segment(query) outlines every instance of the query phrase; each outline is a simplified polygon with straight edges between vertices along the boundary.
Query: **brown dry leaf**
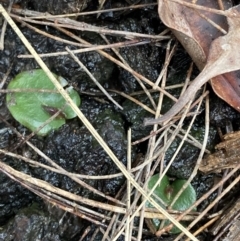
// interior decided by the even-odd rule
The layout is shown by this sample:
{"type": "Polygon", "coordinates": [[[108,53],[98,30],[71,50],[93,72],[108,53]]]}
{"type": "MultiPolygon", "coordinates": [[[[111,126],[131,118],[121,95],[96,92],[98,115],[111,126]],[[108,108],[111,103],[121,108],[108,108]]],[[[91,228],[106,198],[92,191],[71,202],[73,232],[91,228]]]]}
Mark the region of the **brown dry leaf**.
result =
{"type": "Polygon", "coordinates": [[[240,70],[232,72],[223,74],[215,77],[210,80],[211,85],[214,91],[219,97],[225,101],[231,106],[238,111],[239,111],[240,101],[240,70]]]}
{"type": "MultiPolygon", "coordinates": [[[[213,40],[222,35],[222,33],[215,27],[201,16],[202,14],[207,18],[216,23],[226,31],[228,27],[226,17],[208,12],[204,11],[196,10],[168,0],[159,0],[158,9],[159,15],[164,24],[169,27],[180,42],[192,58],[194,62],[201,71],[205,66],[210,46],[213,40]]],[[[198,5],[215,9],[218,9],[218,4],[216,0],[207,1],[205,0],[198,0],[197,3],[198,5]]],[[[231,6],[229,0],[224,0],[224,5],[225,9],[229,9],[231,6]]],[[[192,2],[192,0],[188,0],[185,2],[192,2]]]]}
{"type": "MultiPolygon", "coordinates": [[[[229,30],[227,35],[219,37],[212,42],[209,52],[206,65],[202,71],[185,92],[179,99],[177,103],[163,116],[157,119],[149,119],[145,120],[145,125],[150,125],[158,123],[166,122],[179,112],[194,96],[198,89],[210,79],[218,75],[233,71],[240,69],[240,51],[236,51],[240,48],[238,47],[240,40],[240,5],[225,11],[235,17],[228,17],[227,19],[229,27],[229,30]]],[[[178,26],[186,26],[184,20],[178,22],[178,26]]],[[[235,107],[240,112],[240,100],[235,107]]],[[[238,95],[236,94],[237,98],[240,99],[238,95]]],[[[186,27],[186,31],[190,32],[189,31],[186,27]]],[[[167,9],[164,10],[167,11],[167,9]]]]}

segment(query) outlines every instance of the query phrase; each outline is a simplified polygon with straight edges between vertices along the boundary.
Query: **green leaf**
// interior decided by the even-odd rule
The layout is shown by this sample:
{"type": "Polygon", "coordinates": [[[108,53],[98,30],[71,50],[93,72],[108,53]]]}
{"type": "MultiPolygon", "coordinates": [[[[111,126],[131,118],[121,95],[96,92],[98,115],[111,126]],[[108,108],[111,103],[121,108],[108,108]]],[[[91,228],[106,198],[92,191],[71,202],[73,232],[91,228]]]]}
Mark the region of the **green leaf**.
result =
{"type": "MultiPolygon", "coordinates": [[[[169,199],[167,195],[165,195],[165,190],[170,184],[169,185],[169,180],[167,176],[165,174],[162,179],[160,184],[158,185],[154,191],[154,194],[156,194],[152,196],[157,202],[163,206],[161,202],[157,201],[160,200],[157,198],[161,198],[161,199],[167,206],[169,203],[169,199]]],[[[159,175],[155,175],[151,177],[148,183],[148,188],[149,190],[153,188],[153,187],[159,179],[159,175]]]]}
{"type": "MultiPolygon", "coordinates": [[[[62,113],[48,124],[41,129],[37,134],[43,136],[49,133],[49,131],[57,129],[65,123],[65,119],[70,119],[76,117],[76,115],[70,106],[66,105],[66,101],[59,93],[55,93],[37,92],[37,90],[56,90],[55,86],[47,76],[44,71],[40,69],[35,69],[37,70],[26,71],[19,74],[12,80],[10,82],[7,89],[12,90],[19,89],[23,91],[18,92],[8,93],[6,97],[7,106],[13,117],[19,122],[31,130],[34,131],[39,127],[55,113],[62,109],[62,113]],[[29,89],[36,89],[36,92],[29,92],[29,89]]],[[[78,107],[80,104],[80,98],[77,92],[71,87],[66,89],[66,90],[71,98],[78,107]]],[[[64,87],[67,85],[67,81],[61,77],[59,77],[54,74],[54,75],[58,80],[60,84],[64,87]]]]}
{"type": "MultiPolygon", "coordinates": [[[[194,189],[191,184],[187,186],[187,187],[182,193],[174,204],[172,208],[173,208],[173,210],[183,211],[189,208],[196,200],[196,193],[194,189]]],[[[185,180],[176,179],[172,184],[173,189],[172,198],[171,202],[172,201],[176,195],[187,181],[185,180]]]]}
{"type": "MultiPolygon", "coordinates": [[[[162,206],[162,207],[167,208],[171,203],[179,191],[182,187],[187,181],[185,180],[179,180],[181,179],[176,180],[170,184],[169,180],[167,176],[164,176],[161,181],[161,182],[156,188],[153,193],[152,198],[162,206]]],[[[191,184],[187,186],[187,187],[182,193],[179,197],[174,204],[172,208],[173,210],[182,211],[183,211],[189,208],[196,200],[196,193],[194,189],[191,184]]],[[[165,226],[166,226],[170,223],[168,220],[162,221],[158,219],[153,219],[152,218],[151,223],[156,231],[159,229],[160,225],[164,227],[165,226]]],[[[152,189],[152,188],[159,179],[159,174],[158,174],[151,177],[148,183],[148,190],[152,189]]],[[[170,230],[170,233],[179,233],[180,231],[178,228],[174,227],[170,230]]],[[[152,205],[148,202],[146,202],[146,207],[152,207],[152,205]]],[[[153,227],[151,226],[151,230],[153,230],[153,227]]],[[[149,225],[149,222],[146,223],[149,225]]]]}

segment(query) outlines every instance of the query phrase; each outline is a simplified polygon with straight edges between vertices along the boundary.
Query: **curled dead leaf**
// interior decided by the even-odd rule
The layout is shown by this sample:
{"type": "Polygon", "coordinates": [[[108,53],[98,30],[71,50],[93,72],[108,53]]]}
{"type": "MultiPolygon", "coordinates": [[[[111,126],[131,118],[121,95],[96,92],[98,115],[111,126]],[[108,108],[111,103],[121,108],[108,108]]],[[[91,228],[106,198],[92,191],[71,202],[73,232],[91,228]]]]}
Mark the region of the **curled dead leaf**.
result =
{"type": "MultiPolygon", "coordinates": [[[[202,14],[203,14],[213,21],[217,22],[222,28],[227,29],[225,16],[213,14],[208,12],[204,12],[186,7],[174,2],[166,0],[159,0],[159,14],[162,20],[167,26],[171,28],[173,32],[188,52],[198,67],[202,71],[179,99],[172,109],[163,116],[157,119],[146,119],[144,123],[146,125],[151,125],[168,121],[175,115],[192,99],[199,88],[210,79],[213,88],[216,94],[237,110],[240,111],[240,90],[239,86],[240,82],[240,72],[231,72],[240,69],[240,54],[236,51],[240,37],[240,6],[233,7],[225,11],[230,17],[227,18],[229,29],[227,35],[223,36],[221,32],[204,19],[202,19],[202,14]]],[[[200,0],[198,3],[212,8],[216,8],[216,0],[208,1],[200,0]]],[[[229,7],[229,1],[226,1],[225,7],[229,7]]]]}

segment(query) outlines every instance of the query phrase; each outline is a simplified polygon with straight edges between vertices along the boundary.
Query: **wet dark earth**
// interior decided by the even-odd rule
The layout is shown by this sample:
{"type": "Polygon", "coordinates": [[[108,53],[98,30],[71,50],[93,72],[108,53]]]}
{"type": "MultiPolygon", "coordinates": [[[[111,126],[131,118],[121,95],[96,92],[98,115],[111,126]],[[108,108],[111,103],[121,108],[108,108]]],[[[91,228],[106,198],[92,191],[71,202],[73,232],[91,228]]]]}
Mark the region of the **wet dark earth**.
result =
{"type": "MultiPolygon", "coordinates": [[[[59,209],[48,203],[1,172],[0,177],[0,240],[7,241],[31,241],[35,240],[48,241],[78,241],[83,235],[87,228],[88,232],[82,240],[90,240],[97,227],[97,225],[59,209]]],[[[152,116],[134,103],[113,92],[112,97],[123,107],[122,111],[107,100],[101,93],[89,77],[72,58],[65,56],[42,58],[50,70],[68,80],[69,85],[73,85],[81,97],[81,104],[80,109],[96,129],[123,164],[127,164],[127,128],[132,127],[132,141],[138,140],[148,135],[152,127],[142,127],[143,119],[152,116]]],[[[107,175],[118,173],[119,170],[78,118],[70,120],[58,130],[53,131],[45,137],[33,136],[30,141],[38,148],[60,166],[70,172],[87,175],[107,175]]],[[[95,15],[79,17],[78,21],[84,21],[111,29],[151,34],[157,34],[165,29],[157,14],[157,6],[131,11],[104,13],[97,20],[95,15]]],[[[106,90],[113,89],[129,94],[142,90],[135,78],[128,72],[94,51],[77,55],[88,69],[106,90]]],[[[160,45],[152,44],[122,48],[118,51],[134,70],[152,80],[157,79],[164,62],[167,41],[163,41],[160,45]]],[[[16,158],[0,155],[1,161],[22,172],[47,182],[57,187],[78,195],[95,200],[109,202],[102,197],[88,190],[64,175],[58,174],[42,168],[32,166],[16,158]]],[[[12,67],[3,90],[12,78],[22,71],[39,68],[36,62],[31,59],[21,59],[16,56],[29,53],[13,30],[7,25],[4,44],[4,50],[0,51],[0,76],[2,80],[10,67],[12,67]]],[[[46,161],[25,144],[19,145],[20,140],[13,128],[23,135],[27,135],[31,132],[13,119],[6,106],[5,94],[0,94],[0,114],[10,125],[0,120],[0,148],[11,151],[18,145],[14,152],[45,164],[46,161]]],[[[54,14],[58,14],[97,10],[98,1],[81,1],[65,0],[57,1],[14,0],[15,7],[54,14]]],[[[226,104],[211,93],[211,122],[208,149],[212,150],[214,146],[220,139],[217,132],[217,127],[224,129],[227,123],[231,122],[235,131],[240,128],[239,114],[226,104]]],[[[190,176],[200,149],[185,143],[168,173],[172,177],[186,179],[190,176]]],[[[48,38],[18,23],[20,29],[38,53],[65,51],[66,44],[48,38]]],[[[183,83],[191,60],[180,44],[170,64],[169,73],[169,80],[173,83],[183,83]]],[[[123,176],[111,179],[95,180],[85,179],[86,183],[105,194],[114,197],[125,182],[123,176]]],[[[198,198],[211,188],[214,182],[214,174],[204,175],[199,172],[192,184],[197,192],[198,198]]],[[[204,106],[195,123],[191,134],[200,141],[204,138],[204,106]]],[[[96,33],[75,31],[79,37],[94,44],[106,44],[96,33]]],[[[145,155],[147,142],[132,147],[132,160],[136,159],[139,154],[145,155]]],[[[126,6],[135,1],[106,1],[105,8],[126,6]]],[[[56,36],[72,40],[54,28],[43,26],[37,27],[56,36]]],[[[175,152],[180,140],[176,139],[166,155],[166,165],[175,152]]],[[[144,236],[142,240],[173,240],[173,237],[163,237],[158,239],[149,234],[144,236]]],[[[124,42],[124,38],[108,36],[109,42],[124,42]]],[[[198,209],[204,209],[216,194],[213,194],[210,199],[205,201],[198,209]]],[[[144,94],[137,97],[145,104],[150,105],[144,94]]],[[[9,0],[0,1],[4,8],[8,6],[9,0]]],[[[93,240],[101,240],[102,236],[99,232],[93,240]]],[[[172,103],[166,101],[164,108],[168,109],[172,103]]],[[[149,3],[152,1],[145,0],[140,3],[149,3]]],[[[115,56],[109,49],[105,51],[115,56]]],[[[204,234],[200,240],[206,240],[204,234]]],[[[73,50],[78,47],[68,46],[73,50]]]]}

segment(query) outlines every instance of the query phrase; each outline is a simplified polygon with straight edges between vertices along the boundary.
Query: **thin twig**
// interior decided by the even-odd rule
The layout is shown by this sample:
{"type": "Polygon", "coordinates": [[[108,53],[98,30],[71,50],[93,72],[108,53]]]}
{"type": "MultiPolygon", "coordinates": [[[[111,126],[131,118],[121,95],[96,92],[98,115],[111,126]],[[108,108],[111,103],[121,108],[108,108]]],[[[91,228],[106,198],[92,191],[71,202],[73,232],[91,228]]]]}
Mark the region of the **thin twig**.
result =
{"type": "Polygon", "coordinates": [[[223,33],[221,34],[227,34],[227,31],[224,29],[219,25],[207,17],[203,14],[202,14],[198,11],[196,10],[199,15],[200,16],[208,22],[217,29],[221,32],[223,33]]]}
{"type": "Polygon", "coordinates": [[[18,18],[16,18],[17,22],[18,20],[22,25],[27,27],[35,31],[36,33],[41,34],[44,36],[49,37],[47,38],[54,39],[56,41],[71,45],[81,47],[87,47],[86,45],[71,41],[64,39],[48,33],[37,28],[33,26],[18,18]]]}
{"type": "MultiPolygon", "coordinates": [[[[149,85],[153,87],[154,85],[155,84],[144,76],[138,73],[134,70],[132,68],[128,67],[118,60],[102,50],[97,50],[97,52],[111,61],[116,64],[120,67],[126,70],[135,77],[137,77],[149,85]]],[[[86,44],[90,44],[88,42],[82,39],[68,31],[62,28],[57,27],[58,30],[68,35],[82,43],[86,44]]],[[[162,92],[171,99],[176,102],[177,100],[177,99],[165,90],[159,87],[158,87],[155,89],[161,92],[162,92]]],[[[165,34],[165,31],[163,31],[162,34],[165,34]]]]}
{"type": "MultiPolygon", "coordinates": [[[[166,50],[164,67],[159,75],[158,80],[163,79],[162,83],[161,84],[161,88],[165,89],[166,82],[167,68],[169,63],[169,59],[171,58],[170,50],[171,40],[170,40],[167,45],[167,49],[166,50]]],[[[148,189],[148,183],[156,168],[159,164],[160,160],[164,160],[164,155],[161,155],[158,159],[153,168],[151,170],[152,163],[150,163],[146,166],[144,174],[143,180],[145,180],[143,188],[144,187],[147,191],[148,189]]],[[[150,139],[148,145],[148,149],[146,157],[146,159],[151,158],[154,154],[155,149],[154,147],[156,144],[156,135],[153,135],[150,139]]],[[[138,236],[138,241],[142,240],[142,233],[139,231],[142,229],[143,225],[145,206],[144,204],[141,210],[140,222],[138,236]]],[[[162,107],[163,95],[164,97],[163,93],[160,93],[159,98],[158,105],[156,111],[155,116],[159,116],[162,107]]],[[[158,125],[154,125],[153,128],[153,132],[157,132],[158,125]]]]}
{"type": "MultiPolygon", "coordinates": [[[[178,146],[177,149],[173,155],[167,166],[164,171],[162,175],[165,175],[168,169],[172,163],[174,161],[177,154],[180,150],[187,136],[190,131],[194,121],[195,121],[196,115],[192,118],[192,119],[184,136],[184,137],[181,142],[178,146]]],[[[168,228],[173,225],[169,225],[161,229],[156,232],[156,236],[160,236],[167,231],[171,229],[172,228],[168,228]]],[[[201,102],[198,106],[199,109],[201,105],[201,102]]],[[[182,188],[181,190],[178,192],[182,192],[182,188]]]]}
{"type": "MultiPolygon", "coordinates": [[[[89,15],[93,15],[95,14],[112,12],[126,10],[130,10],[134,9],[145,8],[158,5],[156,4],[158,3],[148,3],[148,4],[130,5],[132,6],[125,7],[113,8],[101,10],[85,12],[78,13],[64,14],[51,16],[57,18],[73,17],[89,15]]],[[[27,18],[40,19],[44,19],[48,17],[48,13],[44,13],[30,10],[26,9],[22,9],[12,8],[13,12],[21,14],[24,16],[30,16],[27,18]]]]}
{"type": "MultiPolygon", "coordinates": [[[[94,46],[88,43],[89,44],[85,44],[85,48],[80,49],[76,50],[72,50],[73,53],[76,54],[88,52],[99,50],[112,48],[114,47],[118,48],[122,48],[137,45],[142,45],[147,44],[151,41],[147,40],[128,40],[128,41],[111,44],[105,45],[100,45],[94,46]]],[[[68,55],[70,54],[66,51],[58,51],[60,52],[52,53],[39,54],[40,57],[48,57],[61,56],[68,55]]],[[[35,58],[31,55],[27,54],[25,55],[18,55],[18,58],[35,58]]]]}
{"type": "MultiPolygon", "coordinates": [[[[192,228],[196,223],[201,220],[204,215],[212,208],[213,208],[215,204],[221,200],[223,196],[229,192],[235,185],[239,184],[240,180],[240,175],[236,177],[235,180],[230,183],[228,187],[226,187],[222,193],[213,201],[215,202],[213,202],[206,208],[204,210],[197,218],[188,225],[188,229],[192,228]]],[[[185,234],[181,234],[173,241],[177,241],[181,239],[180,238],[185,234]]],[[[240,164],[235,168],[239,169],[240,165],[240,164]]]]}
{"type": "Polygon", "coordinates": [[[31,183],[31,184],[36,185],[40,188],[42,188],[47,191],[57,194],[72,200],[78,202],[94,207],[96,207],[111,211],[116,211],[121,213],[125,213],[126,209],[117,206],[99,202],[95,200],[91,200],[72,193],[66,191],[59,188],[53,186],[46,182],[36,178],[31,177],[31,176],[16,170],[6,164],[2,162],[0,162],[0,168],[4,173],[18,177],[20,180],[31,183]]]}
{"type": "Polygon", "coordinates": [[[122,110],[124,109],[109,95],[109,94],[104,88],[96,79],[84,65],[74,54],[67,46],[66,49],[67,51],[74,60],[87,74],[91,79],[98,87],[106,96],[109,100],[115,104],[116,106],[122,110]]]}
{"type": "Polygon", "coordinates": [[[105,225],[98,221],[101,218],[108,218],[99,213],[96,212],[81,205],[76,204],[76,202],[68,201],[68,200],[61,197],[60,195],[45,191],[44,189],[39,189],[39,187],[38,186],[18,178],[18,176],[15,176],[9,173],[7,175],[12,179],[20,183],[26,188],[28,189],[37,195],[48,201],[48,202],[54,206],[56,206],[65,211],[71,213],[78,216],[83,219],[85,219],[96,224],[97,225],[103,226],[105,225]]]}
{"type": "Polygon", "coordinates": [[[59,27],[78,30],[84,31],[95,32],[95,33],[111,35],[122,36],[128,39],[137,38],[145,38],[149,39],[162,40],[169,39],[170,37],[171,36],[154,35],[138,33],[130,32],[126,31],[116,30],[107,29],[103,27],[99,27],[82,22],[79,22],[71,19],[65,18],[58,18],[56,23],[55,18],[50,15],[46,19],[53,22],[43,21],[39,21],[25,18],[18,16],[14,14],[10,14],[11,17],[28,22],[32,23],[46,26],[59,27]]]}
{"type": "Polygon", "coordinates": [[[181,0],[168,0],[174,2],[175,2],[182,5],[186,6],[193,9],[196,9],[209,12],[221,15],[228,17],[237,17],[237,16],[231,13],[229,13],[225,11],[212,8],[201,6],[203,5],[199,5],[185,1],[181,0]]]}
{"type": "MultiPolygon", "coordinates": [[[[130,218],[131,212],[130,213],[131,197],[131,184],[127,179],[127,194],[126,207],[129,213],[128,217],[126,221],[125,236],[125,241],[127,241],[131,240],[132,234],[132,223],[134,222],[130,222],[130,218]]],[[[127,168],[129,172],[131,169],[131,128],[130,130],[129,128],[127,137],[128,141],[128,145],[127,160],[127,168]]]]}
{"type": "MultiPolygon", "coordinates": [[[[196,236],[203,231],[216,222],[219,218],[219,216],[217,216],[213,218],[203,225],[197,230],[193,233],[195,236],[196,236]]],[[[191,241],[190,239],[186,239],[185,241],[191,241]]]]}
{"type": "Polygon", "coordinates": [[[218,2],[218,3],[220,10],[225,10],[224,7],[222,0],[217,0],[218,2]]]}
{"type": "Polygon", "coordinates": [[[6,90],[2,90],[3,87],[6,82],[9,75],[12,69],[13,63],[14,63],[13,61],[10,65],[10,66],[7,71],[2,80],[0,84],[0,93],[2,93],[6,90]]]}
{"type": "MultiPolygon", "coordinates": [[[[1,31],[0,42],[0,50],[4,50],[4,38],[6,30],[7,25],[7,21],[5,20],[4,20],[1,31]]],[[[7,12],[10,13],[12,7],[13,1],[14,0],[10,0],[9,3],[9,5],[7,9],[7,12]]]]}
{"type": "Polygon", "coordinates": [[[207,96],[205,104],[206,108],[205,109],[205,131],[204,138],[201,151],[196,162],[196,164],[189,178],[186,183],[185,183],[181,189],[176,195],[173,200],[170,206],[171,209],[172,207],[178,199],[182,193],[187,187],[191,182],[197,173],[198,169],[204,154],[208,139],[209,129],[209,123],[210,125],[209,116],[209,97],[207,96]]]}
{"type": "Polygon", "coordinates": [[[19,89],[0,89],[0,93],[60,93],[56,90],[44,89],[37,89],[31,88],[21,89],[17,88],[19,89]]]}
{"type": "MultiPolygon", "coordinates": [[[[178,43],[175,43],[171,51],[167,56],[168,56],[165,60],[165,61],[160,74],[153,87],[153,89],[156,89],[156,86],[158,86],[162,78],[165,73],[170,62],[176,50],[177,44],[178,43]]],[[[167,46],[167,51],[170,48],[171,40],[170,40],[167,46]]]]}
{"type": "Polygon", "coordinates": [[[0,3],[0,12],[8,22],[15,32],[20,38],[31,54],[35,56],[35,59],[50,79],[62,95],[65,100],[82,121],[88,129],[114,162],[124,175],[138,191],[142,193],[143,197],[145,197],[150,203],[170,220],[176,226],[181,230],[189,237],[194,241],[199,240],[196,238],[179,223],[180,222],[175,221],[174,217],[172,216],[165,210],[153,199],[149,196],[147,194],[126,169],[126,167],[119,160],[116,156],[93,127],[69,96],[55,77],[50,71],[32,47],[16,25],[2,6],[0,3]]]}
{"type": "MultiPolygon", "coordinates": [[[[137,81],[149,99],[154,109],[156,109],[156,105],[154,101],[147,88],[146,87],[138,77],[134,76],[137,81]]],[[[129,64],[126,61],[121,55],[118,50],[119,49],[113,48],[111,48],[113,51],[118,57],[122,62],[125,65],[129,68],[130,68],[129,64]]],[[[101,34],[101,36],[105,41],[106,42],[109,44],[110,44],[105,35],[101,34]]]]}
{"type": "MultiPolygon", "coordinates": [[[[106,0],[99,0],[99,4],[100,2],[98,9],[99,11],[103,9],[102,8],[106,0]]],[[[98,19],[101,13],[98,13],[97,16],[98,19]]],[[[125,236],[125,238],[126,238],[126,237],[125,236]]]]}
{"type": "MultiPolygon", "coordinates": [[[[147,198],[151,196],[153,193],[153,192],[160,183],[162,179],[163,175],[165,175],[165,173],[163,173],[163,174],[156,183],[153,187],[148,193],[147,196],[143,196],[142,201],[141,203],[133,214],[130,220],[135,216],[137,212],[139,212],[147,200],[147,198]]],[[[184,117],[184,115],[183,116],[178,125],[178,127],[175,131],[175,132],[172,136],[168,141],[167,145],[164,147],[167,149],[174,138],[175,139],[176,134],[179,130],[182,124],[184,117]]],[[[124,226],[116,235],[114,240],[118,240],[117,239],[120,235],[124,228],[124,226]]],[[[187,108],[186,109],[184,114],[185,114],[186,116],[186,112],[189,110],[187,109],[189,108],[191,103],[189,103],[187,108]]],[[[195,237],[190,237],[194,240],[199,240],[195,237]]],[[[151,201],[150,203],[152,204],[151,201]]],[[[161,152],[162,154],[162,151],[161,152]]]]}
{"type": "Polygon", "coordinates": [[[121,91],[115,90],[111,90],[111,91],[120,95],[124,97],[129,100],[138,105],[150,113],[155,114],[155,112],[146,105],[136,99],[125,93],[121,91]]]}
{"type": "Polygon", "coordinates": [[[12,151],[15,150],[24,143],[29,140],[42,129],[51,122],[58,116],[60,115],[66,106],[66,104],[61,108],[53,115],[43,123],[34,130],[31,134],[26,137],[23,138],[21,142],[16,145],[12,148],[12,151]]]}
{"type": "MultiPolygon", "coordinates": [[[[194,205],[189,208],[182,213],[178,218],[180,221],[182,217],[187,214],[190,213],[193,208],[196,207],[205,200],[216,190],[222,185],[236,173],[240,168],[240,163],[239,163],[228,175],[213,187],[199,199],[194,203],[194,205]]],[[[177,237],[178,238],[173,241],[177,241],[181,238],[183,234],[177,237]]],[[[171,229],[174,225],[170,224],[172,225],[167,226],[168,229],[171,229]]],[[[196,223],[194,221],[194,225],[199,221],[202,217],[196,221],[196,223]]],[[[219,199],[220,201],[220,198],[219,199]]],[[[215,202],[214,203],[215,205],[215,202]]]]}

